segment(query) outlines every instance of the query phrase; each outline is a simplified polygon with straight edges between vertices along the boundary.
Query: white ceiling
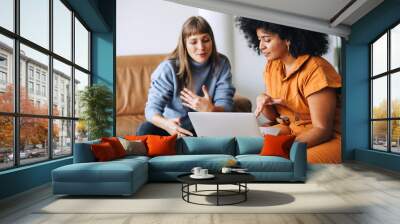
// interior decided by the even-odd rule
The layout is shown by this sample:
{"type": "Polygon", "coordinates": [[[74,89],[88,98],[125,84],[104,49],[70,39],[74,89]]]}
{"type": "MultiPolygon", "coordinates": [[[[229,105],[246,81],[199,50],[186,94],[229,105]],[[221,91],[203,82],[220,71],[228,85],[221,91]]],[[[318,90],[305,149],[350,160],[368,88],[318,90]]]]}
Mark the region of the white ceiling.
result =
{"type": "Polygon", "coordinates": [[[226,0],[229,2],[241,3],[257,7],[268,9],[273,9],[286,12],[320,19],[329,20],[352,0],[251,0],[247,1],[239,0],[226,0]]]}
{"type": "Polygon", "coordinates": [[[166,0],[172,2],[234,15],[243,16],[267,21],[284,25],[326,33],[344,37],[348,37],[351,31],[350,26],[378,5],[384,0],[166,0]]]}

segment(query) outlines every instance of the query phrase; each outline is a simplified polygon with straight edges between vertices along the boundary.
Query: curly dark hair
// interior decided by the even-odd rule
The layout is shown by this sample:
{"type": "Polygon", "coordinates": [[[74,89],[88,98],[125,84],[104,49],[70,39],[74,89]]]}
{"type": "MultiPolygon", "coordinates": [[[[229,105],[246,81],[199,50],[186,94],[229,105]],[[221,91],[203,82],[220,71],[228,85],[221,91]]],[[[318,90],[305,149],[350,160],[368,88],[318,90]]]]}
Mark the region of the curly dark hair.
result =
{"type": "Polygon", "coordinates": [[[282,40],[287,40],[291,42],[289,51],[292,56],[296,58],[301,55],[308,54],[315,56],[320,56],[326,53],[328,49],[329,44],[327,35],[322,33],[300,29],[257,20],[244,17],[236,17],[235,22],[237,27],[243,32],[245,37],[248,42],[248,46],[260,54],[259,41],[255,31],[260,28],[264,30],[278,35],[282,40]]]}

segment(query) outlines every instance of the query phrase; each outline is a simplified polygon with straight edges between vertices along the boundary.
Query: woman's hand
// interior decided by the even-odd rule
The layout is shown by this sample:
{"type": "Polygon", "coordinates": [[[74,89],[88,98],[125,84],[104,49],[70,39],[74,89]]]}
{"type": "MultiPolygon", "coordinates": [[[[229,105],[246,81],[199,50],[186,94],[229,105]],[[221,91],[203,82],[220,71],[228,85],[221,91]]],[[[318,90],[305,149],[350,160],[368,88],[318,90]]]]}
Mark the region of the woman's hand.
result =
{"type": "Polygon", "coordinates": [[[191,91],[189,89],[185,88],[180,92],[181,94],[180,99],[181,97],[182,103],[183,105],[192,109],[196,111],[203,112],[210,112],[214,111],[214,106],[208,93],[208,91],[205,85],[203,85],[202,88],[203,94],[204,92],[204,97],[202,97],[198,96],[191,91]]]}
{"type": "Polygon", "coordinates": [[[181,125],[180,121],[180,118],[175,118],[173,119],[165,119],[164,124],[164,129],[171,135],[178,135],[178,137],[187,136],[193,136],[193,134],[189,131],[179,126],[181,125]]]}
{"type": "Polygon", "coordinates": [[[270,105],[271,101],[272,103],[273,101],[272,97],[271,97],[265,93],[263,93],[258,96],[257,95],[256,102],[256,107],[255,114],[257,118],[263,110],[265,106],[270,105]]]}

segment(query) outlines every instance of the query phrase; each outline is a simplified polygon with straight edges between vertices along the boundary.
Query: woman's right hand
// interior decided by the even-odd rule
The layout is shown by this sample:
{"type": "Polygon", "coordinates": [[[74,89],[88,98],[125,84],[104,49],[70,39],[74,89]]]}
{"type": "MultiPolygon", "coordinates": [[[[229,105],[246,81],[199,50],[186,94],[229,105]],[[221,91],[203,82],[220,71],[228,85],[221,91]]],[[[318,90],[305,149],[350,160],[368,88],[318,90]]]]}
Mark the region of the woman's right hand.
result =
{"type": "Polygon", "coordinates": [[[165,127],[164,129],[171,135],[178,135],[178,137],[189,136],[193,136],[193,134],[189,131],[179,126],[181,125],[180,121],[180,118],[174,118],[172,119],[165,119],[164,126],[165,127]]]}
{"type": "Polygon", "coordinates": [[[265,93],[263,93],[258,96],[257,95],[256,102],[256,107],[255,114],[257,118],[263,110],[265,106],[271,104],[273,101],[272,97],[271,97],[265,93]]]}

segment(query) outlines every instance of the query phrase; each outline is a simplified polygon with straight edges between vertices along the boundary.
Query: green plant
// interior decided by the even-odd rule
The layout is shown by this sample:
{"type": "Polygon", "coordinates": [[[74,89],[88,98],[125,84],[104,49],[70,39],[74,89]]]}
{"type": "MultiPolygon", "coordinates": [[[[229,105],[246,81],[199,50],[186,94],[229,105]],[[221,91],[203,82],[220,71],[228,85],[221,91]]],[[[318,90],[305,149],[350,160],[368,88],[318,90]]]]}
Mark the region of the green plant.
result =
{"type": "Polygon", "coordinates": [[[82,110],[81,118],[87,126],[88,130],[88,134],[89,140],[96,139],[102,137],[109,136],[109,132],[106,130],[111,127],[112,123],[111,119],[112,115],[113,100],[112,93],[105,85],[99,84],[94,84],[94,85],[86,87],[83,91],[79,93],[80,96],[79,101],[79,105],[82,110]]]}

